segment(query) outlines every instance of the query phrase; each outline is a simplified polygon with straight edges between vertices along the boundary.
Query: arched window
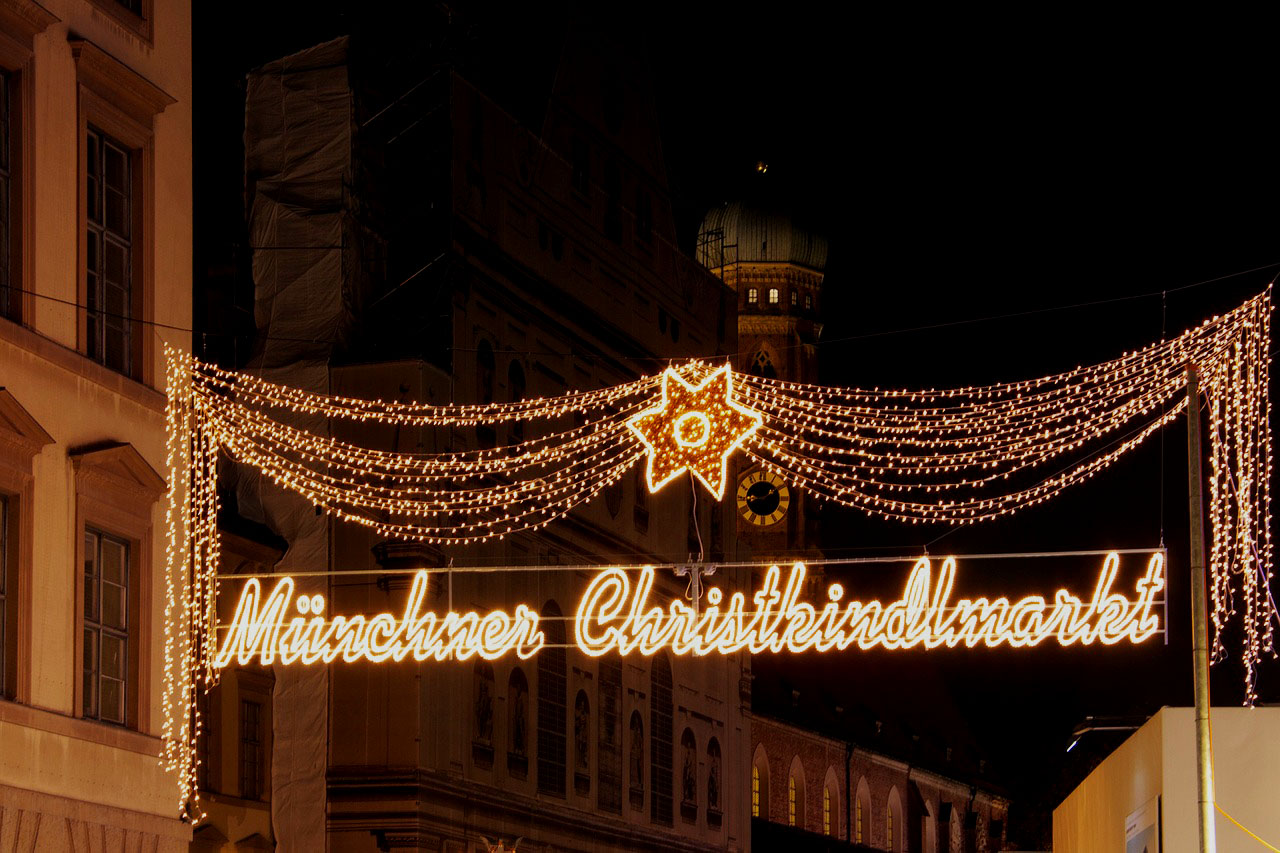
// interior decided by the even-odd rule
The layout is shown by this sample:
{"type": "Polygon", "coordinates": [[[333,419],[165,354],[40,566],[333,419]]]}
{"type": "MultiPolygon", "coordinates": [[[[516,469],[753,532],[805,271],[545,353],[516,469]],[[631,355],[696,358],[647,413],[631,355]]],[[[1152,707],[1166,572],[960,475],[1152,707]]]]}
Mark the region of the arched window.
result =
{"type": "Polygon", "coordinates": [[[759,766],[752,765],[752,817],[760,817],[761,801],[761,788],[762,782],[759,766]]]}
{"type": "Polygon", "coordinates": [[[651,776],[651,821],[671,826],[673,816],[673,684],[670,660],[664,652],[654,656],[651,671],[650,709],[651,776]]]}
{"type": "Polygon", "coordinates": [[[768,291],[768,303],[771,305],[778,305],[780,300],[780,292],[778,288],[770,288],[768,291]]]}
{"type": "Polygon", "coordinates": [[[854,821],[854,843],[865,843],[869,836],[870,802],[869,786],[866,777],[861,777],[857,786],[854,806],[855,810],[854,821]]]}
{"type": "Polygon", "coordinates": [[[804,829],[805,823],[805,781],[803,765],[797,755],[793,759],[788,779],[788,824],[804,829]]]}
{"type": "Polygon", "coordinates": [[[697,751],[695,735],[687,727],[682,734],[680,743],[681,747],[681,809],[682,817],[686,822],[695,823],[697,818],[698,804],[697,769],[697,751]]]}
{"type": "Polygon", "coordinates": [[[601,809],[617,814],[621,812],[621,733],[620,728],[622,671],[620,660],[607,658],[600,661],[598,694],[599,712],[598,747],[598,804],[601,809]]]}
{"type": "Polygon", "coordinates": [[[511,775],[526,779],[528,768],[527,749],[528,679],[517,666],[510,675],[507,695],[509,708],[508,741],[508,768],[511,775]]]}
{"type": "Polygon", "coordinates": [[[886,834],[887,850],[892,851],[898,851],[904,848],[905,825],[903,819],[901,799],[896,786],[890,790],[886,805],[886,834]]]}
{"type": "Polygon", "coordinates": [[[758,300],[758,289],[754,287],[747,288],[747,304],[755,304],[758,300]]]}
{"type": "Polygon", "coordinates": [[[834,837],[839,836],[841,802],[840,791],[834,767],[829,766],[823,784],[823,834],[834,837]]]}
{"type": "Polygon", "coordinates": [[[493,757],[493,733],[494,685],[495,679],[492,665],[484,661],[477,661],[474,666],[473,683],[473,734],[472,753],[475,764],[486,769],[492,767],[493,757]]]}
{"type": "Polygon", "coordinates": [[[708,743],[707,758],[708,769],[707,774],[707,809],[710,823],[718,826],[721,809],[721,749],[717,739],[713,737],[708,743]]]}
{"type": "Polygon", "coordinates": [[[763,744],[758,744],[753,757],[752,772],[752,816],[768,819],[769,815],[769,783],[768,760],[763,744]]]}
{"type": "Polygon", "coordinates": [[[567,686],[565,636],[565,627],[559,606],[553,600],[544,606],[541,612],[546,645],[538,654],[537,747],[537,787],[539,792],[561,797],[565,797],[567,707],[567,686]]]}
{"type": "Polygon", "coordinates": [[[629,786],[630,800],[632,808],[638,810],[642,808],[644,796],[644,738],[642,717],[639,711],[633,711],[630,718],[629,729],[629,786]]]}
{"type": "Polygon", "coordinates": [[[777,372],[772,358],[766,349],[762,348],[754,354],[748,369],[750,373],[763,378],[777,378],[777,372]]]}
{"type": "MultiPolygon", "coordinates": [[[[519,402],[525,398],[527,391],[525,372],[519,361],[513,360],[510,364],[508,374],[508,389],[511,402],[519,402]]],[[[513,420],[510,425],[508,435],[508,444],[519,444],[525,440],[525,420],[513,420]]]]}
{"type": "Polygon", "coordinates": [[[574,735],[574,785],[576,793],[586,796],[590,790],[590,706],[586,692],[581,690],[575,696],[573,725],[574,735]]]}

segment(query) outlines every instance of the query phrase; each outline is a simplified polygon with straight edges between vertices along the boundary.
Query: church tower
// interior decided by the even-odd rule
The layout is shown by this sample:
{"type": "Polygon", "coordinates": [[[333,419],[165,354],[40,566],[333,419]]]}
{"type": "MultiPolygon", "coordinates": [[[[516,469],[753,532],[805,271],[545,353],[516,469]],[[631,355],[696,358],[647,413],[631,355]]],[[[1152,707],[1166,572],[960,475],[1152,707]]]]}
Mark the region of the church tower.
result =
{"type": "MultiPolygon", "coordinates": [[[[772,379],[805,383],[818,382],[817,342],[821,331],[821,291],[828,250],[826,239],[798,225],[783,209],[762,201],[729,202],[708,212],[699,229],[697,259],[736,292],[739,351],[734,361],[734,370],[772,379]]],[[[801,494],[784,478],[743,457],[739,462],[730,498],[736,509],[739,558],[786,562],[818,558],[817,507],[812,497],[801,494]]],[[[822,572],[811,570],[811,580],[816,580],[822,572]]]]}

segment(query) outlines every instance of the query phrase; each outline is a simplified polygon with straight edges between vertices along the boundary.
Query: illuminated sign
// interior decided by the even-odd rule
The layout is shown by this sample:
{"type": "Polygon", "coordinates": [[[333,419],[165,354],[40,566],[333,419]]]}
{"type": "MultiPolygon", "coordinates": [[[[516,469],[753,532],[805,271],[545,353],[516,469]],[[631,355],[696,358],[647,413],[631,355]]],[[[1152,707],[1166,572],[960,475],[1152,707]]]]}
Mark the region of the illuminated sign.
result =
{"type": "MultiPolygon", "coordinates": [[[[887,602],[848,600],[841,584],[831,584],[821,606],[800,600],[806,577],[806,566],[770,567],[750,599],[742,591],[726,596],[715,586],[707,590],[705,606],[696,609],[679,597],[662,606],[651,600],[656,578],[653,566],[632,573],[620,568],[604,568],[587,587],[573,619],[576,646],[587,655],[651,655],[662,649],[691,655],[848,650],[995,646],[1032,647],[1051,640],[1064,646],[1142,642],[1162,630],[1153,608],[1164,585],[1164,553],[1153,553],[1131,596],[1115,589],[1120,555],[1108,554],[1087,599],[1061,588],[1051,596],[953,598],[957,558],[945,558],[936,569],[928,557],[916,561],[899,598],[887,602]]],[[[291,663],[468,659],[475,656],[490,660],[511,652],[528,659],[546,643],[536,613],[521,603],[509,614],[504,611],[435,614],[424,609],[429,573],[417,572],[402,614],[325,617],[323,596],[297,595],[293,578],[284,578],[265,598],[259,580],[248,579],[217,654],[216,665],[291,663]]]]}

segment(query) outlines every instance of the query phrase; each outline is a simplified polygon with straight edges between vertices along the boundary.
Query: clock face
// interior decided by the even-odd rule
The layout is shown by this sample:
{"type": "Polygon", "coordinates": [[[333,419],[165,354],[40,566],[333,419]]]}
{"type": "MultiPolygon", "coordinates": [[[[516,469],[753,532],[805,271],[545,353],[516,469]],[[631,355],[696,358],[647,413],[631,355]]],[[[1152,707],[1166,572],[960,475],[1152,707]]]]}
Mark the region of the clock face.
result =
{"type": "Polygon", "coordinates": [[[788,509],[790,501],[790,493],[785,481],[774,473],[762,470],[757,470],[744,475],[739,482],[737,492],[737,506],[742,517],[753,524],[764,526],[775,524],[783,519],[788,509]]]}

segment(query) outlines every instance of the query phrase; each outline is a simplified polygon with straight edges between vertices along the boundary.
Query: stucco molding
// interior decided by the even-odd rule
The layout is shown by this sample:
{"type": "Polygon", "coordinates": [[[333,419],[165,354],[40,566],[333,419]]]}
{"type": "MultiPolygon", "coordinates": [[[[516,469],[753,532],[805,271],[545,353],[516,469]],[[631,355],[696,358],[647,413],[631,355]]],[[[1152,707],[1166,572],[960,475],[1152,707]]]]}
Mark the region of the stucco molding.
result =
{"type": "Polygon", "coordinates": [[[79,82],[116,107],[138,123],[150,128],[153,118],[177,100],[90,41],[73,38],[69,40],[79,82]]]}
{"type": "Polygon", "coordinates": [[[22,61],[29,57],[32,51],[34,37],[44,32],[49,26],[60,21],[58,17],[31,0],[0,0],[0,40],[9,43],[0,47],[0,51],[8,52],[7,48],[14,47],[23,54],[22,61]]]}

